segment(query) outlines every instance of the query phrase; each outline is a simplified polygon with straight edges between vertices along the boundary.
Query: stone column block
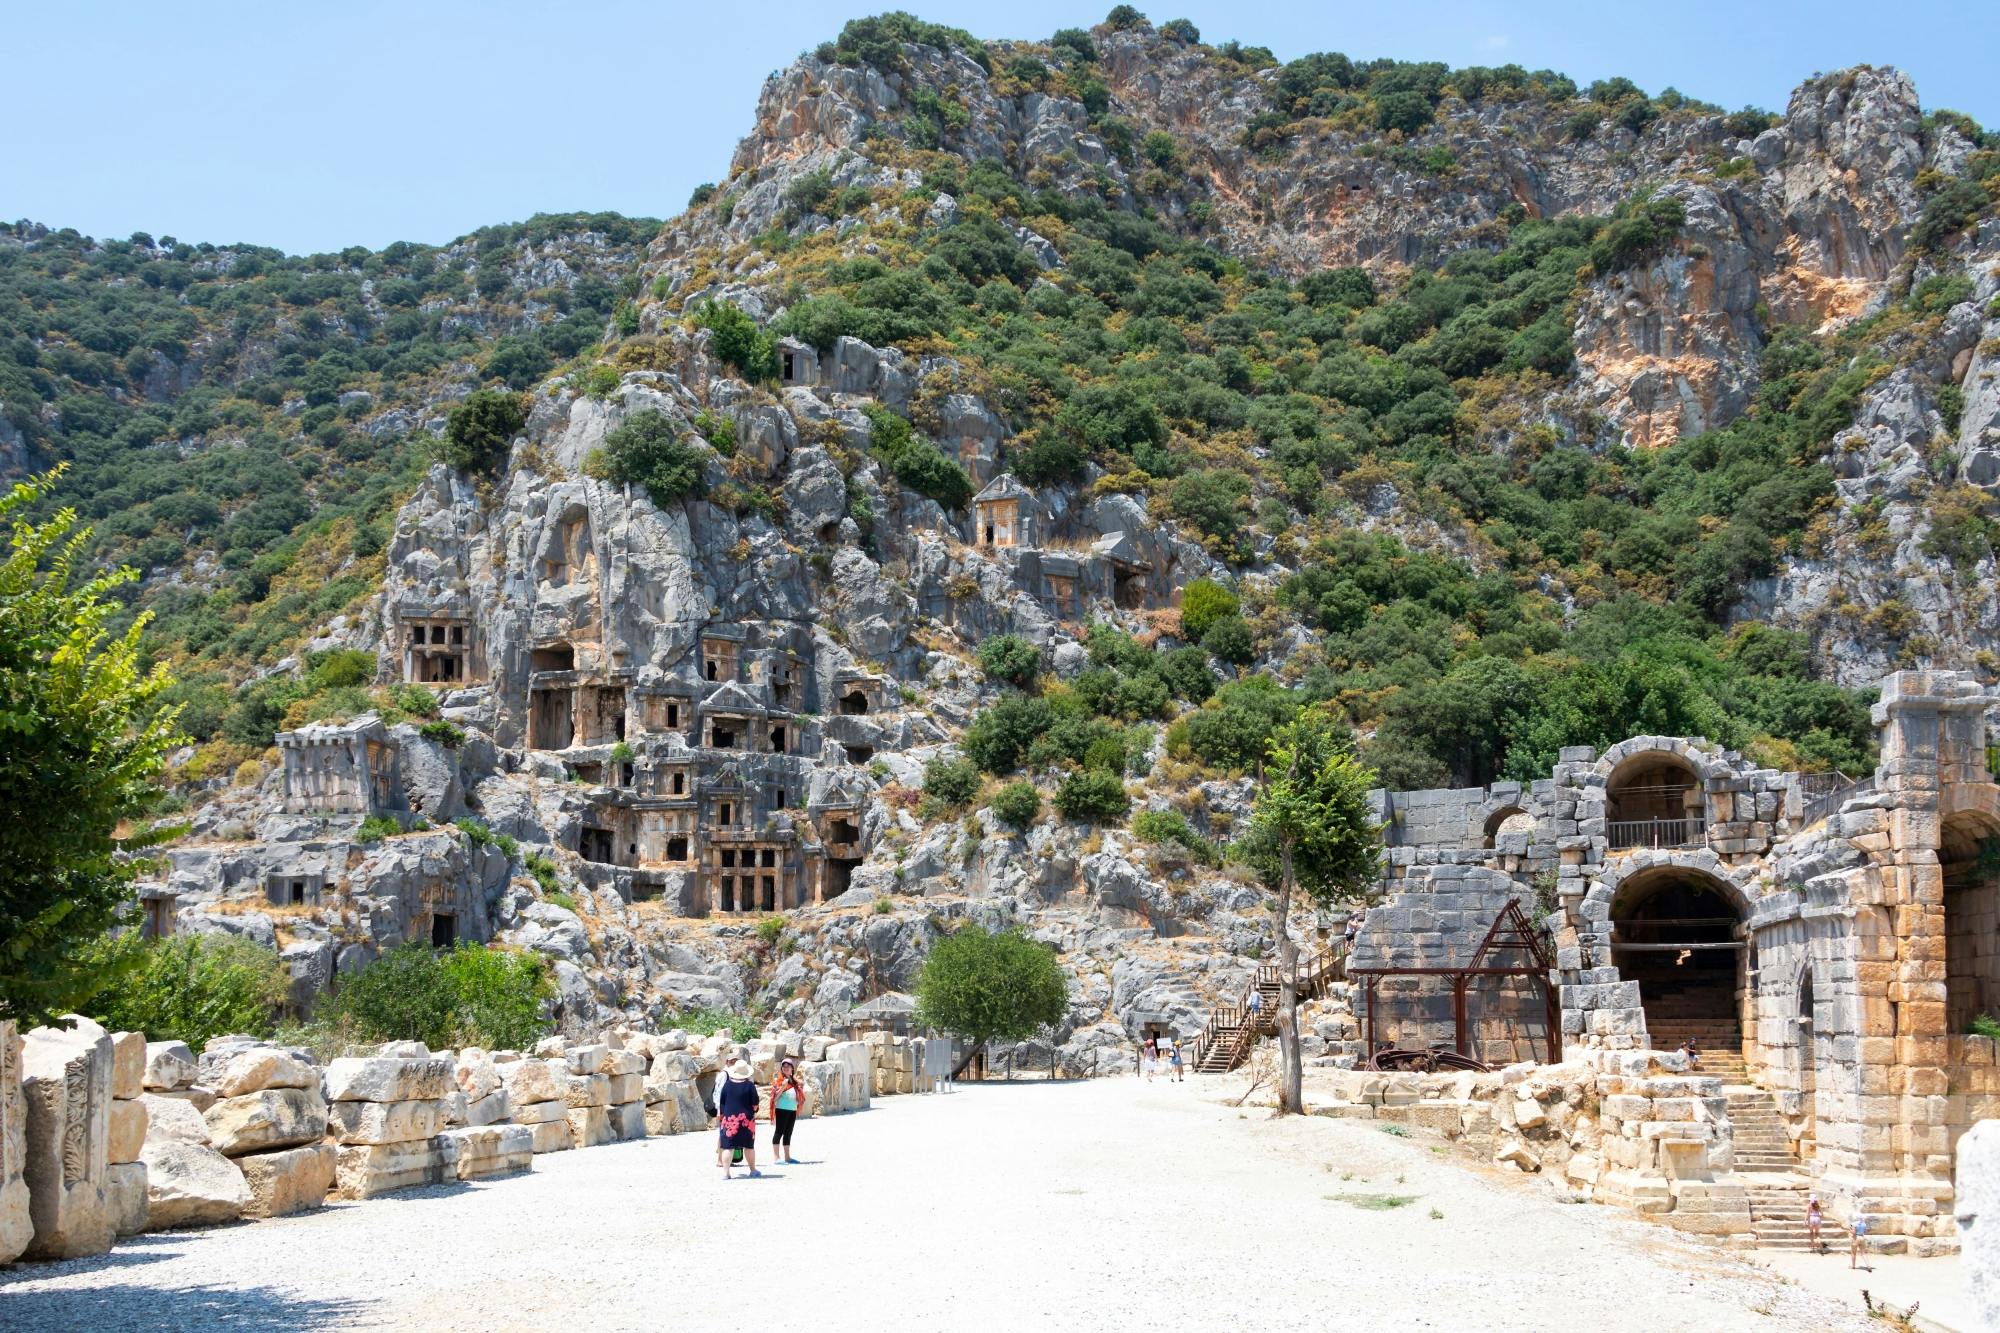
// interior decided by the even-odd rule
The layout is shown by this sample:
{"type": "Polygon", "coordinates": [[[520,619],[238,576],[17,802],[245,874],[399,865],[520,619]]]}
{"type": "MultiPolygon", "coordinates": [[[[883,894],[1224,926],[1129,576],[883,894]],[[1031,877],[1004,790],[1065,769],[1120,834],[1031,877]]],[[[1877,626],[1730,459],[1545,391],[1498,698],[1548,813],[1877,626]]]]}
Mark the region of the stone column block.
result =
{"type": "Polygon", "coordinates": [[[26,1035],[22,1065],[26,1136],[24,1164],[34,1235],[25,1252],[28,1258],[54,1260],[107,1252],[114,1236],[114,1222],[106,1194],[114,1054],[109,1034],[85,1017],[66,1016],[63,1028],[37,1028],[26,1035]]]}
{"type": "Polygon", "coordinates": [[[23,1172],[26,1149],[25,1112],[21,1088],[22,1042],[13,1022],[0,1022],[0,1264],[12,1262],[25,1250],[33,1235],[28,1187],[23,1172]]]}

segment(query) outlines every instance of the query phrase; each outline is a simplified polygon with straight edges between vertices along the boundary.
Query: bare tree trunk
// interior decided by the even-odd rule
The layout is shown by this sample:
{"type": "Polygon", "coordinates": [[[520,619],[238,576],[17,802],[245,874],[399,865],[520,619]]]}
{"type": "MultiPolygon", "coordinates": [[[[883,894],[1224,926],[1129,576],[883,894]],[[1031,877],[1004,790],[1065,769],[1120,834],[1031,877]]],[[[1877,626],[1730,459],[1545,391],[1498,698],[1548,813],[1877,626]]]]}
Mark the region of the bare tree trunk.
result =
{"type": "Polygon", "coordinates": [[[1279,995],[1276,1021],[1280,1050],[1279,1110],[1281,1114],[1303,1114],[1302,1087],[1302,1058],[1298,1034],[1296,976],[1297,950],[1289,931],[1289,913],[1294,885],[1292,839],[1286,836],[1281,842],[1282,874],[1277,908],[1279,995]]]}

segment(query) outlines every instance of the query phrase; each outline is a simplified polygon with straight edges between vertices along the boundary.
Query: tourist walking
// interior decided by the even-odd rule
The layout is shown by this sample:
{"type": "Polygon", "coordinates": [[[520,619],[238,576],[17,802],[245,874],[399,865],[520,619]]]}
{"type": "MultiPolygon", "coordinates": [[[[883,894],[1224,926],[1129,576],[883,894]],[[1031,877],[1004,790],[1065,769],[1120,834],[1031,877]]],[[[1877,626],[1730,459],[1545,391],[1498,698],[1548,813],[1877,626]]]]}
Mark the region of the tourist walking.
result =
{"type": "Polygon", "coordinates": [[[1145,1081],[1152,1081],[1156,1071],[1156,1064],[1157,1058],[1154,1038],[1148,1037],[1143,1044],[1141,1056],[1141,1072],[1145,1081]]]}
{"type": "Polygon", "coordinates": [[[1850,1248],[1850,1269],[1859,1268],[1858,1257],[1868,1229],[1866,1217],[1857,1211],[1852,1220],[1850,1248]]]}
{"type": "Polygon", "coordinates": [[[729,1066],[726,1079],[717,1091],[716,1102],[719,1127],[718,1162],[726,1180],[731,1177],[732,1154],[740,1149],[752,1179],[760,1176],[755,1159],[755,1123],[758,1100],[758,1092],[748,1062],[737,1060],[729,1066]]]}
{"type": "Polygon", "coordinates": [[[1362,920],[1362,913],[1357,912],[1349,916],[1345,925],[1343,942],[1347,952],[1351,953],[1361,928],[1362,920]]]}
{"type": "Polygon", "coordinates": [[[770,1088],[771,1117],[773,1126],[772,1151],[774,1162],[788,1164],[793,1162],[791,1151],[793,1128],[803,1104],[803,1088],[796,1075],[794,1060],[787,1058],[780,1062],[779,1071],[770,1088]]]}
{"type": "Polygon", "coordinates": [[[1261,989],[1253,985],[1249,998],[1249,1011],[1253,1025],[1256,1023],[1261,1013],[1262,1005],[1261,989]]]}
{"type": "Polygon", "coordinates": [[[1184,1063],[1180,1039],[1176,1038],[1171,1042],[1170,1053],[1170,1062],[1174,1082],[1184,1082],[1184,1063]]]}
{"type": "Polygon", "coordinates": [[[1809,1248],[1824,1255],[1825,1249],[1821,1236],[1823,1220],[1823,1209],[1818,1195],[1815,1193],[1809,1196],[1806,1208],[1805,1217],[1808,1232],[1809,1248]]]}

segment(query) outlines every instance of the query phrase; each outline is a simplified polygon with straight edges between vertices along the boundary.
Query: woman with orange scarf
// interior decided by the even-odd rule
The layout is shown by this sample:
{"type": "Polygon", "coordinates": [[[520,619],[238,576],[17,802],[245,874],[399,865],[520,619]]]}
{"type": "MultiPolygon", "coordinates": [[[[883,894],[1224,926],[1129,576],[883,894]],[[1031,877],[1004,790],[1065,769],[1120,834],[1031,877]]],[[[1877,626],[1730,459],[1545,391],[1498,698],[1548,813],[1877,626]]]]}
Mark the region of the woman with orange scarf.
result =
{"type": "Polygon", "coordinates": [[[776,1162],[792,1164],[791,1148],[793,1128],[803,1104],[803,1088],[796,1075],[794,1061],[788,1058],[782,1061],[770,1089],[770,1103],[773,1128],[772,1149],[776,1162]]]}

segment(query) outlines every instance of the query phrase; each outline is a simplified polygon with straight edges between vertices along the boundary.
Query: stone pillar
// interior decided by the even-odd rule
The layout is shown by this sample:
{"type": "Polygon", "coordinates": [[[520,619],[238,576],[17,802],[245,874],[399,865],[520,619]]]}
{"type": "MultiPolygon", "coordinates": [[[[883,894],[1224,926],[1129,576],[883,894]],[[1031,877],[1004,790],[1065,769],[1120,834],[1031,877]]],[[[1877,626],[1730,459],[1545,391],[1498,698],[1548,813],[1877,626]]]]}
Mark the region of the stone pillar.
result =
{"type": "Polygon", "coordinates": [[[142,1098],[147,1057],[147,1045],[144,1033],[125,1032],[112,1035],[112,1097],[107,1155],[107,1199],[117,1236],[135,1235],[146,1229],[148,1214],[148,1168],[141,1158],[148,1126],[148,1111],[142,1098]]]}
{"type": "Polygon", "coordinates": [[[22,1042],[12,1021],[0,1022],[0,1264],[13,1262],[25,1250],[33,1235],[28,1187],[23,1175],[26,1145],[25,1114],[21,1084],[22,1062],[22,1042]]]}
{"type": "Polygon", "coordinates": [[[90,1019],[70,1015],[62,1028],[36,1028],[26,1035],[22,1065],[26,1136],[24,1167],[34,1233],[25,1255],[32,1259],[59,1260],[108,1252],[114,1236],[114,1221],[106,1198],[114,1051],[110,1036],[90,1019]]]}

